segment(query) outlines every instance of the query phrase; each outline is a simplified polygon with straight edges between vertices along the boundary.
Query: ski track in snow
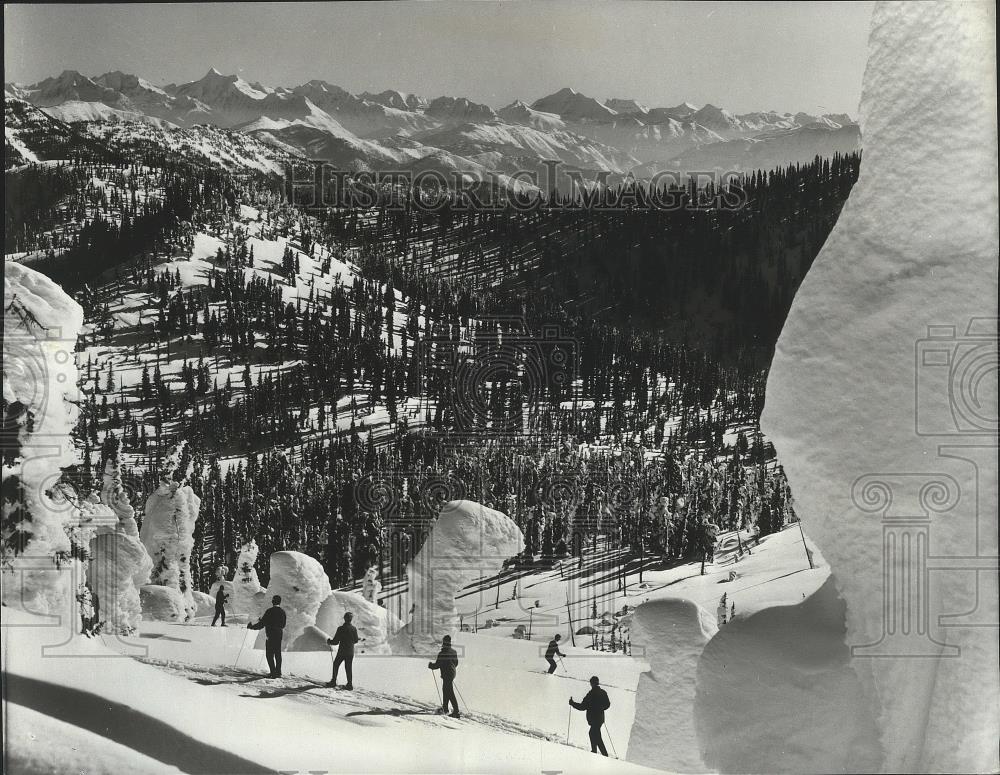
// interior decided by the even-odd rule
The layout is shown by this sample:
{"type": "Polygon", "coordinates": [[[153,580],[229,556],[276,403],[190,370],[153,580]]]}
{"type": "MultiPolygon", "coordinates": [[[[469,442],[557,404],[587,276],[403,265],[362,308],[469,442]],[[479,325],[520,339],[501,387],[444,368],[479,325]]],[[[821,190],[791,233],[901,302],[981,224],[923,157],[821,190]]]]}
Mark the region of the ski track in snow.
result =
{"type": "Polygon", "coordinates": [[[351,691],[330,687],[323,682],[291,675],[276,679],[241,669],[205,666],[151,658],[137,660],[204,686],[217,686],[245,697],[255,697],[263,699],[283,699],[319,707],[355,723],[367,725],[363,718],[371,717],[374,724],[377,718],[404,720],[456,729],[472,723],[500,731],[550,741],[563,742],[539,730],[491,714],[463,711],[460,720],[439,713],[437,704],[422,702],[407,697],[356,687],[351,691]]]}

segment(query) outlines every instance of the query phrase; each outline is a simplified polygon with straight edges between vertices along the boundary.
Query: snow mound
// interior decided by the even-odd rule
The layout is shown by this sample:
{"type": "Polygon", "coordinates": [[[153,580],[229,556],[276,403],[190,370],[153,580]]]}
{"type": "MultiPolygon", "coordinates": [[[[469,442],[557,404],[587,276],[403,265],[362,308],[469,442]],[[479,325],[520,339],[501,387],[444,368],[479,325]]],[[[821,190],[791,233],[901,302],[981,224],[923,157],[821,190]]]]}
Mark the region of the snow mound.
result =
{"type": "Polygon", "coordinates": [[[445,502],[424,544],[407,568],[412,616],[410,623],[393,638],[392,653],[417,653],[434,652],[442,636],[456,632],[458,619],[455,603],[455,594],[479,575],[490,575],[500,570],[504,561],[522,551],[524,546],[523,534],[514,521],[504,514],[468,500],[445,502]]]}
{"type": "MultiPolygon", "coordinates": [[[[19,404],[25,409],[20,416],[17,440],[20,445],[21,465],[15,469],[4,467],[5,485],[13,475],[20,479],[25,509],[15,528],[28,538],[18,557],[4,558],[2,596],[4,604],[43,614],[65,611],[70,594],[69,583],[74,574],[55,571],[55,565],[40,564],[37,558],[69,554],[71,548],[65,525],[78,516],[74,511],[54,502],[49,494],[61,475],[61,468],[77,461],[70,433],[76,423],[77,373],[73,352],[84,317],[80,306],[48,278],[15,262],[4,261],[3,397],[9,404],[19,404]]],[[[5,531],[16,518],[4,510],[5,531]]]]}
{"type": "Polygon", "coordinates": [[[844,605],[830,576],[819,590],[798,605],[767,608],[745,619],[738,618],[724,626],[706,646],[698,664],[694,724],[707,768],[728,772],[806,773],[811,772],[877,772],[881,757],[875,722],[858,677],[850,664],[850,652],[845,642],[844,605]]]}
{"type": "MultiPolygon", "coordinates": [[[[281,595],[281,607],[285,610],[287,618],[283,643],[290,644],[301,634],[305,627],[316,624],[316,616],[323,602],[331,593],[329,581],[322,566],[317,560],[302,553],[293,551],[281,551],[270,554],[270,582],[264,597],[268,603],[274,595],[281,595]]],[[[264,610],[257,610],[256,615],[262,615],[264,610]]],[[[263,630],[259,640],[263,644],[263,630]]]]}
{"type": "Polygon", "coordinates": [[[215,598],[210,594],[195,590],[192,594],[196,607],[196,611],[195,615],[199,617],[214,616],[215,604],[215,598]]]}
{"type": "Polygon", "coordinates": [[[316,617],[316,626],[332,635],[343,622],[344,614],[348,612],[353,614],[352,624],[356,627],[360,638],[364,639],[364,643],[358,645],[368,653],[384,654],[391,653],[389,642],[390,636],[401,628],[402,624],[398,619],[384,608],[372,603],[357,593],[333,591],[321,605],[316,617]]]}
{"type": "Polygon", "coordinates": [[[189,610],[184,596],[175,588],[153,584],[148,584],[140,587],[139,591],[142,611],[143,616],[158,621],[165,621],[182,622],[187,619],[189,610]]]}
{"type": "Polygon", "coordinates": [[[991,5],[980,3],[884,3],[874,9],[860,113],[864,152],[860,175],[828,239],[798,291],[776,347],[761,424],[783,462],[805,529],[823,550],[847,607],[847,639],[886,752],[882,771],[998,771],[1000,660],[997,635],[997,271],[998,237],[995,21],[991,5]],[[939,191],[942,178],[951,181],[946,196],[939,191]]]}
{"type": "Polygon", "coordinates": [[[309,625],[304,628],[299,636],[289,646],[288,651],[303,652],[330,651],[330,647],[326,641],[331,635],[314,625],[309,625]]]}
{"type": "Polygon", "coordinates": [[[651,767],[676,772],[704,772],[708,770],[697,742],[692,711],[696,697],[698,663],[705,645],[718,632],[714,616],[693,602],[679,599],[662,599],[642,604],[636,609],[631,626],[631,639],[634,645],[641,647],[650,667],[649,671],[640,675],[637,688],[635,716],[628,748],[628,760],[651,767]]]}
{"type": "MultiPolygon", "coordinates": [[[[234,589],[234,582],[225,580],[216,581],[210,586],[208,594],[212,598],[213,613],[216,596],[220,587],[224,587],[229,597],[227,604],[227,611],[233,609],[232,605],[234,589]]],[[[250,613],[259,613],[259,606],[253,608],[250,613]]]]}

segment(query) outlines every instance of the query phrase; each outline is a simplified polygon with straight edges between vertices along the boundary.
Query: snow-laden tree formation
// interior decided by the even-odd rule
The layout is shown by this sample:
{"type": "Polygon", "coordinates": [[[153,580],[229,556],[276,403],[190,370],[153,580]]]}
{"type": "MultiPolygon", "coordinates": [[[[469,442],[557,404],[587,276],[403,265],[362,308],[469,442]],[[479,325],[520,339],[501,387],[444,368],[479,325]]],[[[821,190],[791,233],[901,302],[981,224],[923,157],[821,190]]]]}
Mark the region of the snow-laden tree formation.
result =
{"type": "Polygon", "coordinates": [[[241,545],[234,577],[231,583],[232,595],[230,602],[233,611],[239,614],[250,615],[258,613],[266,599],[255,566],[259,552],[258,544],[251,539],[241,545]]]}
{"type": "Polygon", "coordinates": [[[70,433],[76,421],[77,371],[73,353],[83,319],[83,309],[49,278],[16,263],[5,262],[3,357],[3,395],[7,417],[16,424],[16,435],[9,450],[5,442],[3,468],[2,539],[3,561],[2,594],[4,604],[43,614],[64,611],[73,579],[82,583],[82,573],[67,573],[71,563],[71,539],[66,529],[80,514],[66,501],[57,504],[49,493],[61,477],[62,468],[76,462],[70,433]]]}
{"type": "Polygon", "coordinates": [[[689,600],[667,599],[643,604],[636,609],[632,626],[631,637],[635,643],[642,644],[651,670],[640,675],[636,692],[636,711],[629,743],[628,760],[647,766],[681,772],[708,771],[695,733],[693,708],[697,689],[696,673],[699,658],[707,642],[719,631],[711,613],[689,600]]]}
{"type": "Polygon", "coordinates": [[[430,530],[429,536],[407,569],[410,594],[411,621],[392,640],[393,653],[432,652],[444,634],[452,634],[457,630],[458,618],[455,603],[455,594],[472,581],[482,576],[489,576],[500,570],[504,562],[524,549],[524,538],[520,528],[505,514],[469,500],[458,500],[445,503],[430,530]]]}
{"type": "MultiPolygon", "coordinates": [[[[331,592],[329,580],[321,564],[315,559],[300,552],[290,551],[281,551],[270,554],[269,576],[270,580],[263,603],[257,613],[258,617],[270,603],[273,596],[281,596],[281,605],[287,616],[282,645],[286,650],[307,627],[315,626],[318,611],[331,592]]],[[[257,646],[263,647],[264,635],[262,631],[257,646]]]]}
{"type": "Polygon", "coordinates": [[[1000,725],[997,623],[997,201],[995,25],[989,5],[976,3],[884,3],[874,10],[860,112],[865,151],[860,175],[836,225],[797,294],[776,349],[761,423],[783,462],[806,530],[825,554],[846,604],[847,642],[878,726],[885,772],[998,771],[997,734],[1000,725]]]}
{"type": "Polygon", "coordinates": [[[181,596],[185,619],[193,616],[198,608],[193,598],[190,559],[194,543],[194,530],[200,507],[200,500],[188,482],[192,460],[185,453],[187,443],[181,442],[171,450],[163,465],[159,486],[148,498],[145,507],[145,516],[140,534],[142,540],[153,560],[154,565],[151,577],[151,585],[172,589],[181,596]]]}
{"type": "Polygon", "coordinates": [[[90,560],[87,579],[100,604],[100,619],[121,634],[131,634],[141,619],[140,587],[147,583],[154,563],[140,538],[134,510],[121,482],[119,461],[117,453],[106,460],[99,502],[114,514],[115,522],[97,527],[95,536],[90,543],[90,560]]]}

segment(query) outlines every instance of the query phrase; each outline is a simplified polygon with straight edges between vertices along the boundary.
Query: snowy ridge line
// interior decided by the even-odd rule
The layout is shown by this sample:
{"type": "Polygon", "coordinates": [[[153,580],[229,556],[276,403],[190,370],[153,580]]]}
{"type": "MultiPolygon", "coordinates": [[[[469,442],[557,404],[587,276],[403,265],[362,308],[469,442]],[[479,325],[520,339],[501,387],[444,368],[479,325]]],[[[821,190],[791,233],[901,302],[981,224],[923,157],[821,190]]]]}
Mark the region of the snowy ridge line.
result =
{"type": "MultiPolygon", "coordinates": [[[[228,132],[274,150],[333,163],[345,170],[368,171],[394,167],[412,174],[427,171],[481,181],[491,174],[508,191],[528,187],[511,169],[537,170],[548,160],[556,160],[587,173],[649,177],[668,169],[706,169],[723,165],[745,167],[775,159],[789,164],[858,147],[858,127],[848,115],[763,112],[736,115],[713,105],[646,108],[631,100],[598,100],[565,88],[527,104],[519,99],[499,110],[461,97],[441,96],[432,100],[390,92],[353,94],[318,79],[292,87],[271,88],[248,84],[236,75],[225,76],[212,68],[202,79],[161,89],[136,76],[116,72],[90,77],[71,70],[31,85],[9,84],[6,101],[38,106],[46,115],[69,121],[130,128],[131,133],[197,134],[185,144],[198,148],[197,133],[228,132]]],[[[269,162],[266,152],[258,151],[261,168],[269,162]]]]}

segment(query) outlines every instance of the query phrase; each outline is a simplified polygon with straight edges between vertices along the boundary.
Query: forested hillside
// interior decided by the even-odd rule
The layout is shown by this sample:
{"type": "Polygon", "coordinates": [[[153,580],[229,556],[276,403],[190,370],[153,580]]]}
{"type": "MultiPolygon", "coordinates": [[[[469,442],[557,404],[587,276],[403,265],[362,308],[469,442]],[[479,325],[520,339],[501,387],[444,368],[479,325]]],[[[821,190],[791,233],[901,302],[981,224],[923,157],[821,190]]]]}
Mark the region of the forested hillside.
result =
{"type": "MultiPolygon", "coordinates": [[[[530,212],[510,206],[483,213],[450,206],[433,213],[405,204],[420,192],[398,190],[368,209],[302,209],[282,199],[282,183],[243,141],[215,128],[193,146],[169,131],[129,131],[96,123],[82,136],[73,130],[6,174],[6,257],[47,273],[80,299],[89,323],[78,346],[83,398],[76,435],[81,462],[73,476],[82,495],[95,488],[108,458],[119,460],[137,507],[154,487],[169,449],[181,444],[183,464],[170,469],[189,480],[202,500],[192,570],[203,589],[217,564],[233,565],[241,542],[253,538],[261,548],[257,569],[265,580],[271,551],[298,549],[321,559],[334,584],[346,584],[376,563],[387,580],[398,576],[441,501],[466,496],[508,512],[525,530],[529,556],[577,555],[599,531],[639,550],[666,518],[675,525],[663,547],[678,556],[698,551],[697,518],[708,511],[723,529],[756,525],[766,533],[795,518],[782,470],[757,426],[770,350],[793,295],[857,176],[856,154],[740,178],[738,206],[712,188],[674,191],[679,207],[648,208],[643,189],[613,189],[600,194],[602,207],[563,200],[540,201],[530,212]]],[[[5,435],[31,419],[5,401],[5,435]]]]}

